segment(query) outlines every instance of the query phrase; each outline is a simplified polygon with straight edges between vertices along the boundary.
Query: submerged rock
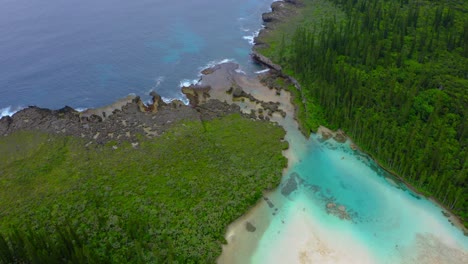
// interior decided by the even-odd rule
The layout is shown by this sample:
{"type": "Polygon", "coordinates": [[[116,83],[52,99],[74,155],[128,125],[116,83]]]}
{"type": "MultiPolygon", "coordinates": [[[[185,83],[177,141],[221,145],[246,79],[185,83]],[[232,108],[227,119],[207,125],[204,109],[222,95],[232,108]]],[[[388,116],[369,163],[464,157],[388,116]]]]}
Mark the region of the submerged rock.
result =
{"type": "Polygon", "coordinates": [[[297,183],[294,177],[290,176],[286,182],[281,189],[281,194],[285,196],[288,196],[298,188],[297,183]]]}
{"type": "Polygon", "coordinates": [[[293,172],[289,177],[288,179],[281,189],[281,194],[285,196],[288,196],[293,192],[298,189],[299,184],[302,184],[304,181],[297,172],[293,172]]]}
{"type": "Polygon", "coordinates": [[[337,204],[333,202],[330,202],[326,204],[326,210],[328,214],[331,214],[343,220],[352,220],[351,214],[348,211],[344,205],[337,204]]]}

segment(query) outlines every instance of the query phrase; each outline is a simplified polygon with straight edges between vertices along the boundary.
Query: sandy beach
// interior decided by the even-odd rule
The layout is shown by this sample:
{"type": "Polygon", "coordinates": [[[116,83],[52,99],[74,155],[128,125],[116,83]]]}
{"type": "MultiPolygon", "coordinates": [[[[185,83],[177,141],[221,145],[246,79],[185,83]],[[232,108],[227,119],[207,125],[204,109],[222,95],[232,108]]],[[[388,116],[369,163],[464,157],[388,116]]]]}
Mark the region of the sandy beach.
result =
{"type": "MultiPolygon", "coordinates": [[[[228,244],[223,246],[223,253],[218,259],[218,263],[414,263],[415,259],[421,259],[422,263],[465,263],[468,258],[459,236],[453,238],[454,231],[439,210],[429,201],[421,202],[400,189],[396,183],[389,182],[385,177],[381,177],[369,167],[369,161],[362,161],[357,158],[355,149],[343,133],[331,131],[322,128],[321,132],[330,133],[331,137],[327,139],[316,136],[309,140],[302,135],[294,118],[294,106],[291,102],[291,96],[288,91],[271,89],[260,82],[260,78],[250,77],[236,71],[238,66],[232,63],[219,64],[208,74],[202,76],[198,85],[202,87],[210,87],[210,98],[237,104],[245,114],[251,114],[253,118],[264,118],[277,123],[287,131],[285,138],[290,148],[283,153],[288,159],[288,166],[284,171],[282,183],[277,189],[264,194],[263,198],[244,215],[228,227],[225,237],[228,244]],[[341,173],[353,173],[352,181],[363,181],[363,188],[372,188],[380,198],[375,198],[377,203],[390,208],[388,213],[371,212],[368,217],[352,219],[341,219],[324,209],[323,201],[336,199],[329,188],[316,191],[321,188],[309,183],[302,183],[303,177],[296,180],[297,185],[290,195],[281,192],[292,170],[298,170],[297,165],[306,166],[310,161],[304,161],[314,149],[324,153],[324,158],[330,159],[328,166],[319,172],[312,171],[307,173],[327,173],[330,169],[337,170],[341,173]],[[265,102],[278,105],[278,111],[266,114],[265,102]],[[232,86],[241,91],[243,96],[236,97],[232,95],[232,86]],[[368,232],[378,232],[383,238],[374,237],[368,232]],[[398,204],[390,205],[392,196],[398,204]],[[413,214],[418,217],[413,220],[407,219],[413,214]],[[367,221],[378,221],[374,224],[363,224],[367,221]],[[323,196],[314,202],[314,195],[323,196]],[[418,227],[417,218],[424,223],[418,227]],[[395,216],[391,215],[393,211],[398,212],[395,216]],[[399,234],[403,240],[399,243],[399,234]],[[413,224],[417,230],[412,229],[413,224]]],[[[355,194],[342,199],[339,203],[348,203],[347,199],[354,199],[355,194]]],[[[335,187],[348,189],[347,183],[339,183],[343,186],[335,187]]],[[[362,210],[354,205],[355,209],[362,210]]]]}

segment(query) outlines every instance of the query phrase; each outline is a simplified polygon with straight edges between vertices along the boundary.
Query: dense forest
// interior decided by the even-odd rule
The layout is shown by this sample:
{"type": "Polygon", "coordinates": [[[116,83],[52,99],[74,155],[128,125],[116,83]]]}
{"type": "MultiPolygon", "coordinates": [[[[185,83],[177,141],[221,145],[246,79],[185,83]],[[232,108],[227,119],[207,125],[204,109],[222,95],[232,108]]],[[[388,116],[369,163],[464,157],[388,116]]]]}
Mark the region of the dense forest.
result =
{"type": "Polygon", "coordinates": [[[79,138],[33,132],[19,132],[0,139],[0,238],[0,263],[213,263],[220,254],[226,227],[245,212],[262,197],[263,191],[277,186],[287,161],[282,155],[282,150],[288,147],[287,142],[281,142],[285,135],[284,129],[269,122],[254,121],[235,114],[217,120],[179,123],[159,137],[152,139],[141,138],[138,148],[128,142],[110,142],[104,145],[85,146],[87,142],[79,138]]]}
{"type": "Polygon", "coordinates": [[[372,155],[384,166],[401,176],[420,191],[435,198],[462,218],[467,226],[468,216],[468,154],[467,150],[468,80],[468,1],[388,0],[329,0],[343,16],[324,17],[318,22],[301,24],[293,34],[262,51],[282,66],[287,73],[298,79],[302,86],[302,95],[305,102],[304,124],[318,112],[306,110],[318,104],[319,109],[331,127],[344,129],[361,147],[372,155]]]}

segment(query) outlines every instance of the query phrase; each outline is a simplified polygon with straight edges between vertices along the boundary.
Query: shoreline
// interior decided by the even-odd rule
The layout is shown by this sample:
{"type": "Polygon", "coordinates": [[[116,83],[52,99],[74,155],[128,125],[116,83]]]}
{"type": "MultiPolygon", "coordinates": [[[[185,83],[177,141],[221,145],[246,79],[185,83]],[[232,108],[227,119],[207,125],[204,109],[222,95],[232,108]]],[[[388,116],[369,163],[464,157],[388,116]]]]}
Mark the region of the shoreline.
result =
{"type": "MultiPolygon", "coordinates": [[[[339,143],[344,143],[348,140],[350,141],[351,149],[358,151],[363,154],[370,158],[378,167],[396,179],[402,184],[410,191],[430,201],[438,206],[442,209],[441,213],[447,218],[448,222],[455,226],[462,231],[465,236],[468,236],[468,229],[464,227],[460,218],[433,197],[431,196],[427,196],[418,190],[413,186],[406,181],[400,176],[396,173],[390,170],[381,164],[374,156],[360,148],[350,136],[340,129],[336,131],[334,131],[323,126],[321,126],[318,131],[313,134],[321,135],[323,138],[323,133],[332,133],[333,135],[331,138],[332,139],[339,143]],[[339,133],[346,137],[345,141],[334,139],[334,134],[336,134],[339,133]]],[[[384,174],[383,177],[387,178],[384,174]]]]}
{"type": "MultiPolygon", "coordinates": [[[[362,153],[369,156],[379,167],[399,180],[409,189],[416,194],[422,196],[431,201],[432,201],[444,210],[450,215],[447,219],[450,223],[458,227],[463,232],[465,236],[468,236],[468,228],[465,227],[461,218],[455,214],[453,212],[434,197],[425,195],[395,172],[382,165],[371,153],[363,150],[357,145],[353,139],[342,130],[338,130],[352,142],[358,149],[362,153]],[[455,219],[456,221],[449,221],[455,219]]],[[[257,49],[267,44],[262,41],[253,46],[251,55],[254,61],[266,67],[280,76],[290,81],[300,93],[303,99],[303,91],[298,81],[293,77],[285,74],[281,66],[275,63],[269,58],[261,54],[257,49]]],[[[283,16],[285,12],[277,14],[280,19],[272,20],[264,20],[265,28],[260,31],[259,37],[263,34],[262,31],[271,30],[271,27],[268,27],[268,24],[275,23],[284,23],[284,19],[288,18],[283,16]]],[[[302,0],[286,0],[285,3],[289,3],[291,7],[300,9],[302,5],[302,0]]],[[[269,14],[269,16],[275,16],[274,12],[280,12],[281,6],[276,5],[273,7],[275,3],[282,2],[284,1],[277,1],[272,4],[272,11],[264,14],[269,14]]],[[[300,129],[302,126],[298,119],[300,129]]],[[[306,132],[301,129],[301,132],[305,133],[306,132]]],[[[319,131],[313,133],[319,134],[319,131]]],[[[310,135],[303,134],[307,137],[310,135]]]]}

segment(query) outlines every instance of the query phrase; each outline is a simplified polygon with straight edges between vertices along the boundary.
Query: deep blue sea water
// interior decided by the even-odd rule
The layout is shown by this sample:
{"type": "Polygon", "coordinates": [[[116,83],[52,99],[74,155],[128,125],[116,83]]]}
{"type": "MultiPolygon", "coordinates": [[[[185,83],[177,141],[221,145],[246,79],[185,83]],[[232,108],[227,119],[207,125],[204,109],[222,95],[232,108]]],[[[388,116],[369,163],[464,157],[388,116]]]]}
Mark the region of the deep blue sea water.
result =
{"type": "Polygon", "coordinates": [[[268,11],[272,0],[199,0],[195,1],[175,0],[141,0],[135,1],[113,0],[0,0],[0,112],[4,113],[30,105],[52,108],[60,108],[67,105],[77,108],[97,107],[110,103],[131,93],[145,97],[153,89],[166,98],[180,98],[180,83],[196,79],[201,68],[213,61],[233,59],[249,71],[255,67],[250,60],[249,54],[251,47],[248,38],[261,28],[261,13],[268,11]]]}

